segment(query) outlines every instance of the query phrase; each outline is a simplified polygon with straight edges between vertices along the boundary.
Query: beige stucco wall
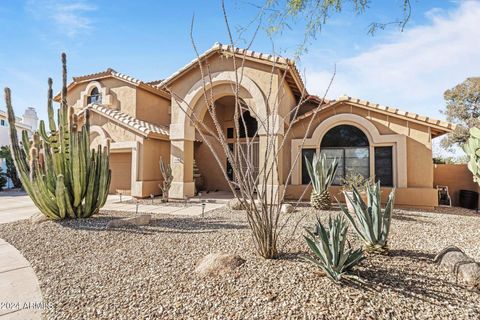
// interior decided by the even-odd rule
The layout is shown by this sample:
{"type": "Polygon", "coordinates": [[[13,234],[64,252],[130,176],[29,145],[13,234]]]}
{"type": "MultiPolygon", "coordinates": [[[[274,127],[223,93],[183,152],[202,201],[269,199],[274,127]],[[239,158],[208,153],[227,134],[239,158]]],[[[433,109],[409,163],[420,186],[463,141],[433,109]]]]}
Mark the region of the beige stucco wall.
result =
{"type": "Polygon", "coordinates": [[[102,93],[102,88],[106,88],[102,95],[102,103],[120,111],[135,117],[136,115],[136,99],[137,87],[126,82],[113,78],[102,79],[79,84],[72,88],[68,91],[67,100],[68,105],[74,107],[75,111],[79,111],[86,106],[85,95],[88,95],[93,85],[97,86],[102,93]]]}
{"type": "Polygon", "coordinates": [[[170,100],[154,94],[140,88],[137,88],[136,93],[136,118],[156,125],[169,126],[170,122],[170,100]]]}
{"type": "MultiPolygon", "coordinates": [[[[320,124],[333,117],[344,114],[348,115],[352,114],[368,120],[376,129],[381,136],[387,135],[393,137],[397,136],[399,137],[404,136],[406,141],[405,152],[406,150],[406,186],[397,189],[397,195],[396,200],[397,204],[404,207],[410,206],[421,207],[433,207],[437,205],[437,194],[433,182],[433,167],[432,160],[431,141],[429,127],[414,122],[401,119],[372,110],[368,110],[345,102],[340,104],[333,108],[328,108],[319,112],[315,118],[308,133],[307,138],[311,138],[315,130],[320,124]]],[[[284,152],[285,158],[284,174],[286,175],[292,165],[290,143],[292,139],[302,139],[311,118],[306,118],[295,124],[293,129],[286,139],[289,141],[284,152]]],[[[306,187],[299,185],[293,185],[288,188],[287,196],[291,198],[298,198],[306,187]]],[[[400,170],[401,163],[397,163],[394,170],[400,170]]],[[[333,193],[338,192],[338,187],[332,187],[333,193]]],[[[395,161],[400,162],[397,156],[395,161]]],[[[297,161],[301,163],[300,156],[297,161]]],[[[338,196],[343,200],[342,194],[338,196]]],[[[305,194],[309,196],[310,191],[305,194]]],[[[301,171],[301,164],[299,168],[301,171]]]]}
{"type": "Polygon", "coordinates": [[[152,139],[145,139],[140,145],[141,151],[138,162],[138,173],[137,188],[141,192],[135,196],[140,197],[147,197],[151,194],[158,195],[161,191],[158,185],[163,181],[159,165],[160,158],[162,158],[165,164],[170,164],[170,143],[167,141],[152,139]]]}
{"type": "Polygon", "coordinates": [[[441,186],[448,186],[450,196],[452,201],[452,205],[457,206],[459,205],[459,194],[460,190],[467,190],[480,192],[480,188],[477,183],[473,181],[472,173],[468,169],[466,164],[434,164],[434,186],[440,185],[441,186]]]}

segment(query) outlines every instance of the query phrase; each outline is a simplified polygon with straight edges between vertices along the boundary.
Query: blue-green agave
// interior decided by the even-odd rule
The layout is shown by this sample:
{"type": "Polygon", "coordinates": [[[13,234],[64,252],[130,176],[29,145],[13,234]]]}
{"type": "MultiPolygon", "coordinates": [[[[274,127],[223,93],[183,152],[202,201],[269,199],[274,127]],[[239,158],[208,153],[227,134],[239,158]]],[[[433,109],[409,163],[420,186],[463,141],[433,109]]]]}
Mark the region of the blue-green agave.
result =
{"type": "Polygon", "coordinates": [[[306,256],[305,259],[320,267],[324,271],[328,278],[337,283],[341,281],[343,277],[348,276],[348,272],[361,261],[365,258],[361,248],[356,249],[352,249],[347,239],[348,225],[346,221],[339,215],[334,218],[329,217],[328,226],[327,230],[318,218],[316,223],[314,232],[307,230],[308,236],[304,236],[307,243],[314,257],[306,256]]]}
{"type": "Polygon", "coordinates": [[[359,191],[353,187],[352,196],[345,192],[346,201],[349,201],[354,209],[353,216],[344,205],[340,204],[340,208],[351,223],[357,233],[364,242],[366,252],[381,253],[388,251],[388,239],[393,211],[395,190],[391,190],[384,210],[381,206],[381,192],[380,181],[375,184],[371,184],[367,185],[366,190],[368,200],[366,204],[362,198],[359,191]]]}

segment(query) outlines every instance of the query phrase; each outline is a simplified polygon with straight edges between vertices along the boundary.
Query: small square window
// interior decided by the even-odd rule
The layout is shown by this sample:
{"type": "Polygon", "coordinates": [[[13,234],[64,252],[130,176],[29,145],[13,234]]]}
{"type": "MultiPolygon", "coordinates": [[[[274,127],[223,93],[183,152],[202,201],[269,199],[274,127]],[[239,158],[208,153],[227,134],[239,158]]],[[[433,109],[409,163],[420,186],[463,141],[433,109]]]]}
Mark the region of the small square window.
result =
{"type": "Polygon", "coordinates": [[[234,128],[227,128],[227,138],[230,139],[234,138],[234,128]]]}
{"type": "Polygon", "coordinates": [[[6,120],[2,119],[0,121],[0,126],[5,126],[5,121],[6,120]]]}

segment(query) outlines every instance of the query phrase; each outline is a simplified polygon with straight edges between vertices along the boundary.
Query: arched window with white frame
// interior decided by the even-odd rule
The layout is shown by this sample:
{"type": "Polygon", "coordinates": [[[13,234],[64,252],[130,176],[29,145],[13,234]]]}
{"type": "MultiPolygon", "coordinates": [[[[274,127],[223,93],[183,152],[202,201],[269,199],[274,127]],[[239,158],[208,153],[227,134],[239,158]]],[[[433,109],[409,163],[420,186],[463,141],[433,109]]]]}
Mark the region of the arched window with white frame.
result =
{"type": "Polygon", "coordinates": [[[97,87],[94,87],[90,92],[87,98],[87,104],[100,104],[102,100],[101,98],[102,98],[100,93],[97,87]]]}

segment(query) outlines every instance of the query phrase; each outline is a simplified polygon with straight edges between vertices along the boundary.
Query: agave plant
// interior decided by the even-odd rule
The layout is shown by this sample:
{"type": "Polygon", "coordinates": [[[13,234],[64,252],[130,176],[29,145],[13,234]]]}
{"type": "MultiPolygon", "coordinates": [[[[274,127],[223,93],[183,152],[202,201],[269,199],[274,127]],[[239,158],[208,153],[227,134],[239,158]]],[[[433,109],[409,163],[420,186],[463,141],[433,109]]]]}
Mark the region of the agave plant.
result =
{"type": "Polygon", "coordinates": [[[311,162],[305,157],[307,170],[312,183],[311,202],[312,207],[318,210],[327,210],[331,208],[331,198],[328,189],[333,181],[338,165],[337,159],[334,159],[329,165],[325,154],[318,156],[315,153],[311,162]]]}
{"type": "Polygon", "coordinates": [[[63,86],[61,94],[61,104],[58,113],[57,122],[55,122],[52,101],[52,80],[49,78],[48,103],[49,133],[47,133],[44,121],[40,122],[39,132],[35,132],[31,141],[25,131],[22,132],[22,144],[19,143],[13,108],[11,101],[11,93],[9,88],[5,88],[5,98],[10,126],[10,135],[14,160],[24,188],[38,209],[47,217],[54,220],[69,218],[85,218],[97,213],[106,202],[111,176],[109,168],[109,147],[99,145],[97,151],[90,149],[89,111],[85,111],[83,124],[78,120],[73,108],[68,108],[66,99],[67,91],[66,55],[62,53],[63,75],[63,86]]]}
{"type": "Polygon", "coordinates": [[[328,226],[328,230],[324,227],[318,218],[316,223],[314,232],[307,230],[308,236],[304,236],[307,243],[315,258],[306,255],[305,259],[320,267],[326,273],[327,277],[337,283],[341,281],[342,277],[345,277],[348,272],[364,258],[363,251],[361,248],[353,250],[347,240],[347,236],[348,226],[346,221],[339,215],[334,218],[329,217],[328,226]]]}
{"type": "Polygon", "coordinates": [[[472,172],[473,176],[473,180],[480,185],[480,129],[476,127],[470,128],[470,136],[466,143],[464,144],[463,149],[469,158],[468,167],[471,172],[472,172]]]}
{"type": "Polygon", "coordinates": [[[394,199],[395,189],[389,195],[387,203],[383,211],[381,207],[381,194],[380,181],[375,184],[367,185],[366,190],[368,200],[366,204],[362,198],[359,191],[355,188],[353,188],[352,196],[345,192],[345,196],[354,209],[356,220],[344,205],[340,204],[340,208],[351,223],[358,234],[365,244],[365,251],[373,253],[383,253],[388,251],[388,240],[394,203],[394,199]]]}

